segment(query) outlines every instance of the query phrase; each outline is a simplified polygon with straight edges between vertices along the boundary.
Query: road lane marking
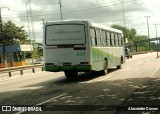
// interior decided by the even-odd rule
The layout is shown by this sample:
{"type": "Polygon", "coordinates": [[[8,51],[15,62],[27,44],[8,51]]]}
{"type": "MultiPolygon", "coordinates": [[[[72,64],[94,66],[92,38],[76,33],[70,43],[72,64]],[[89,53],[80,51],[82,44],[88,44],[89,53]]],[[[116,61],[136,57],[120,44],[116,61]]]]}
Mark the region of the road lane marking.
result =
{"type": "MultiPolygon", "coordinates": [[[[39,106],[46,103],[56,99],[66,95],[68,93],[63,93],[65,94],[62,94],[58,96],[52,98],[42,102],[35,105],[34,106],[34,107],[39,106]]],[[[26,111],[24,111],[15,113],[16,114],[21,114],[25,112],[26,111]]]]}
{"type": "Polygon", "coordinates": [[[113,75],[106,75],[107,77],[101,79],[101,77],[97,78],[96,79],[90,80],[89,81],[79,82],[79,83],[95,83],[99,81],[101,81],[106,79],[112,77],[113,75]],[[100,78],[100,79],[99,78],[100,78]],[[99,80],[98,80],[99,79],[99,80]]]}
{"type": "Polygon", "coordinates": [[[128,67],[128,68],[121,70],[124,71],[131,69],[133,67],[128,67]]]}
{"type": "Polygon", "coordinates": [[[62,94],[58,96],[54,97],[50,99],[37,104],[34,106],[38,106],[46,103],[58,98],[66,95],[68,93],[63,93],[65,94],[62,94]]]}
{"type": "Polygon", "coordinates": [[[104,80],[113,76],[114,75],[110,75],[97,81],[98,82],[104,80]]]}

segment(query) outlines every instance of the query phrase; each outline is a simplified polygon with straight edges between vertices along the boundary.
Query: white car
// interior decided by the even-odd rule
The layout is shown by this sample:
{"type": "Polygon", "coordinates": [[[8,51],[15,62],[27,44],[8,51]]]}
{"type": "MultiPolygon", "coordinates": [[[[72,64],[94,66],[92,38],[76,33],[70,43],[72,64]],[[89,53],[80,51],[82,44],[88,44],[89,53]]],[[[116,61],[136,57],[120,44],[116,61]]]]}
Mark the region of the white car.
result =
{"type": "Polygon", "coordinates": [[[43,59],[38,59],[33,63],[36,64],[43,64],[44,60],[43,62],[43,59]]]}

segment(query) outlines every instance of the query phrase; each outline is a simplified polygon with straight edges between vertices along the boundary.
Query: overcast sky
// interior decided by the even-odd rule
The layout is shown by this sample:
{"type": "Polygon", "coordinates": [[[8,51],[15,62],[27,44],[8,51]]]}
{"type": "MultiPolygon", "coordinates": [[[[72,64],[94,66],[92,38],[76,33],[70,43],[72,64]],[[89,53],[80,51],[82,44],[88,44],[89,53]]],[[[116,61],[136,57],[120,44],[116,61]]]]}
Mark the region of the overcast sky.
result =
{"type": "MultiPolygon", "coordinates": [[[[134,28],[137,30],[137,34],[144,35],[148,35],[147,30],[147,18],[144,16],[150,16],[148,19],[150,31],[150,37],[153,38],[156,36],[155,24],[160,24],[160,0],[61,0],[62,6],[63,18],[64,20],[73,19],[80,19],[87,20],[98,23],[103,24],[107,26],[111,26],[113,24],[124,25],[123,15],[122,10],[122,1],[124,2],[123,7],[124,8],[125,26],[129,28],[134,28]]],[[[43,33],[42,32],[42,20],[43,18],[45,22],[56,21],[60,20],[59,0],[31,0],[30,4],[32,11],[32,16],[33,26],[35,34],[35,38],[37,42],[42,42],[43,33]]],[[[2,18],[3,22],[7,22],[8,20],[12,20],[18,26],[24,26],[25,31],[28,31],[27,14],[27,7],[28,9],[29,7],[28,0],[0,0],[0,5],[2,12],[2,18]],[[5,8],[3,7],[8,7],[9,11],[5,8]]],[[[159,37],[160,35],[160,25],[157,25],[158,35],[159,37]]],[[[30,23],[30,25],[30,30],[32,27],[30,23]]],[[[31,38],[33,38],[32,34],[31,33],[31,38]]]]}

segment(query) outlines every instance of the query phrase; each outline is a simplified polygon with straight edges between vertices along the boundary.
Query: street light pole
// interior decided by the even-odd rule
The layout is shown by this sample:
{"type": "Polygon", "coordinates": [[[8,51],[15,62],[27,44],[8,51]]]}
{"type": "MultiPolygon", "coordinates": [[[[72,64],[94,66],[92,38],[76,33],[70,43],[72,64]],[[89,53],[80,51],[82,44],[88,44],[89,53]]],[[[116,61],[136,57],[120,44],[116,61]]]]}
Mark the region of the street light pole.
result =
{"type": "Polygon", "coordinates": [[[0,30],[1,34],[2,38],[1,36],[2,40],[1,38],[3,50],[3,59],[2,63],[6,64],[4,65],[7,66],[6,58],[6,54],[5,49],[4,39],[3,26],[2,18],[1,14],[1,10],[7,8],[9,11],[9,8],[7,7],[0,7],[0,30]]]}
{"type": "Polygon", "coordinates": [[[149,52],[150,50],[150,38],[149,29],[149,25],[148,18],[151,16],[145,16],[147,19],[147,23],[148,33],[149,45],[149,52]]]}

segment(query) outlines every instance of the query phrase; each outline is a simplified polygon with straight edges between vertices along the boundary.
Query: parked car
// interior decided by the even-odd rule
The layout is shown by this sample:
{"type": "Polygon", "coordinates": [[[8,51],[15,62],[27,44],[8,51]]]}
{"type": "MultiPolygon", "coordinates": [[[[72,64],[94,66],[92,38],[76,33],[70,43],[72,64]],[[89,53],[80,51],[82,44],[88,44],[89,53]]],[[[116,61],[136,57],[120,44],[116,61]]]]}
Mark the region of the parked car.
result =
{"type": "Polygon", "coordinates": [[[43,59],[38,59],[33,63],[36,64],[43,64],[44,60],[43,62],[43,59]]]}
{"type": "Polygon", "coordinates": [[[128,59],[131,58],[132,58],[132,53],[131,49],[127,48],[125,48],[125,55],[128,59]]]}

